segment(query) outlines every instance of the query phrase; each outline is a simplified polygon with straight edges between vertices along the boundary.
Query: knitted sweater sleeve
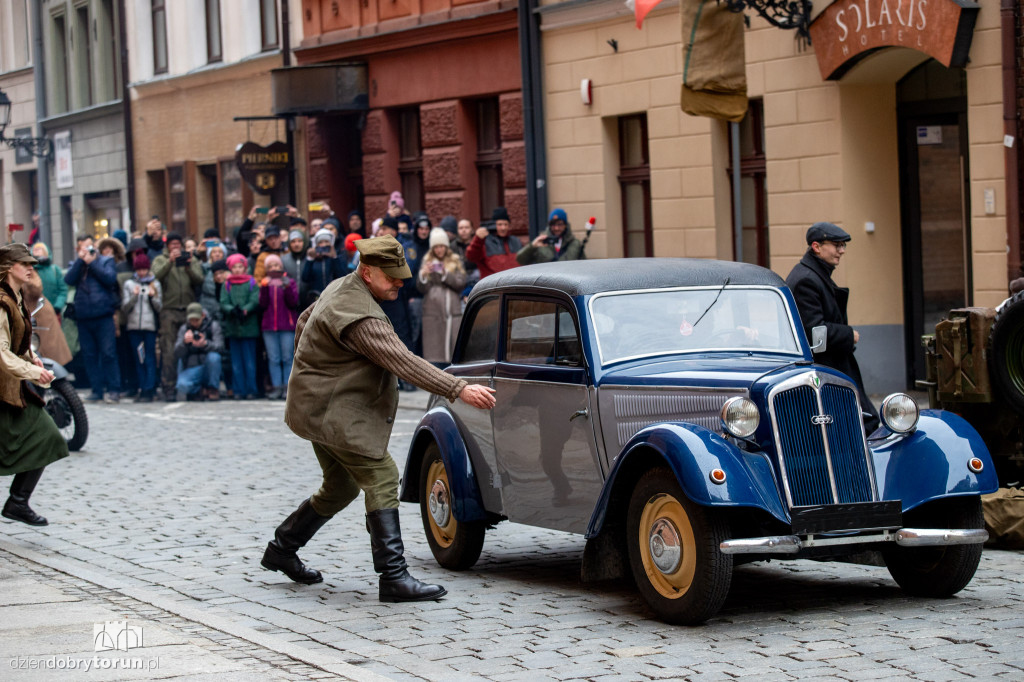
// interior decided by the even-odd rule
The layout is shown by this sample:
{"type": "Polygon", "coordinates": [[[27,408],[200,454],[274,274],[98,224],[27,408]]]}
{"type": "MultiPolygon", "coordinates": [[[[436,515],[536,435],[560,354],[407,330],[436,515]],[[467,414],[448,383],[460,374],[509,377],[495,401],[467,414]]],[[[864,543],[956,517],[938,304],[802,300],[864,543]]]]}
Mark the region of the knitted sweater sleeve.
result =
{"type": "Polygon", "coordinates": [[[467,382],[444,372],[409,351],[390,325],[384,321],[373,318],[366,318],[353,325],[345,331],[343,340],[358,352],[364,355],[372,362],[394,374],[400,378],[426,391],[446,397],[451,402],[455,401],[467,382]]]}

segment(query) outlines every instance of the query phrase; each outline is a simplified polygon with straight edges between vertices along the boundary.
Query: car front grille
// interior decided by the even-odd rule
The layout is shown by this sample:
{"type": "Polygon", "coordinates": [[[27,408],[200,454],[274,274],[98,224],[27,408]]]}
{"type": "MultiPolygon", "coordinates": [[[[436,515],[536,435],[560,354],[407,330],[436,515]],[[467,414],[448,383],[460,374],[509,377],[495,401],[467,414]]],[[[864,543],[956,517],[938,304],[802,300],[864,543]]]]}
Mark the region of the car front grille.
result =
{"type": "Polygon", "coordinates": [[[856,393],[851,387],[828,382],[831,377],[812,373],[787,382],[775,390],[771,398],[771,412],[788,500],[791,507],[871,501],[875,499],[873,474],[868,462],[856,393]]]}

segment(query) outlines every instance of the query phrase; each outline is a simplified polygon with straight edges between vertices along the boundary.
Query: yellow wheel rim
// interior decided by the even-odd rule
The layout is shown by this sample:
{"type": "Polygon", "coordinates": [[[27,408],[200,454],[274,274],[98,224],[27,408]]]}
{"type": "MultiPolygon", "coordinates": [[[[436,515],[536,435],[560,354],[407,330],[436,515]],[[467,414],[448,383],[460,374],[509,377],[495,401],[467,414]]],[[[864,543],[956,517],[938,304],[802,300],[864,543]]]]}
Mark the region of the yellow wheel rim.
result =
{"type": "Polygon", "coordinates": [[[692,584],[696,570],[696,545],[692,526],[685,510],[677,499],[669,495],[661,494],[653,497],[645,504],[640,520],[638,541],[645,571],[651,585],[665,598],[676,599],[686,594],[692,584]]]}
{"type": "Polygon", "coordinates": [[[457,522],[452,512],[451,505],[450,487],[447,474],[442,461],[434,460],[428,470],[427,482],[424,494],[427,500],[427,514],[431,532],[436,543],[443,548],[451,546],[455,539],[457,530],[457,522]]]}

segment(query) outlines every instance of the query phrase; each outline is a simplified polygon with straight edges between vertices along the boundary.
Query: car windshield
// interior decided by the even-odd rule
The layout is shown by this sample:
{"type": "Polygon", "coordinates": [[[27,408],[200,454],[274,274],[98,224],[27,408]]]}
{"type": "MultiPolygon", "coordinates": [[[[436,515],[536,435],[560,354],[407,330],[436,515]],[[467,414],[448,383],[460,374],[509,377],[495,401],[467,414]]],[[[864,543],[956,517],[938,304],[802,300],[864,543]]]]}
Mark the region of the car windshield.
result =
{"type": "Polygon", "coordinates": [[[651,355],[714,351],[749,351],[797,354],[801,352],[784,299],[778,289],[728,286],[598,294],[589,303],[602,364],[651,355]]]}

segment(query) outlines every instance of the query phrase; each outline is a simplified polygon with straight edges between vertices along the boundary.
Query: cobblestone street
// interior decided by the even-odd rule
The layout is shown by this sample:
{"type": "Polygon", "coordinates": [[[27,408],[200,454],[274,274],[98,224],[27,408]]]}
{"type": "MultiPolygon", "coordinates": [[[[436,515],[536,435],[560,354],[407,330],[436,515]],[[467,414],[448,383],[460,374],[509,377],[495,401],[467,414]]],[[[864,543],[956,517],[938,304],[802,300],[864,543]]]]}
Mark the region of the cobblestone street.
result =
{"type": "MultiPolygon", "coordinates": [[[[378,603],[361,498],[324,527],[300,556],[325,574],[323,584],[302,587],[259,567],[259,558],[276,525],[319,485],[319,470],[309,444],[292,435],[282,421],[282,401],[89,406],[90,434],[85,450],[47,469],[32,504],[52,525],[40,529],[0,521],[0,677],[7,679],[294,679],[339,677],[360,680],[542,680],[753,679],[932,680],[1024,678],[1024,557],[1021,552],[986,551],[976,579],[953,600],[907,598],[881,567],[804,561],[748,564],[737,568],[726,607],[703,627],[672,627],[652,619],[629,584],[582,585],[578,578],[584,538],[505,523],[489,532],[479,564],[463,574],[438,568],[427,547],[417,507],[404,504],[401,513],[409,563],[415,576],[448,587],[444,601],[413,605],[378,603]],[[15,657],[72,652],[33,639],[34,632],[87,605],[96,611],[95,622],[115,616],[153,632],[146,646],[128,653],[161,656],[158,670],[80,673],[12,670],[15,657]]],[[[405,393],[391,446],[400,468],[426,395],[405,393]]],[[[80,652],[91,651],[92,612],[83,610],[80,652]]],[[[60,646],[71,647],[74,633],[66,630],[60,646]]]]}

